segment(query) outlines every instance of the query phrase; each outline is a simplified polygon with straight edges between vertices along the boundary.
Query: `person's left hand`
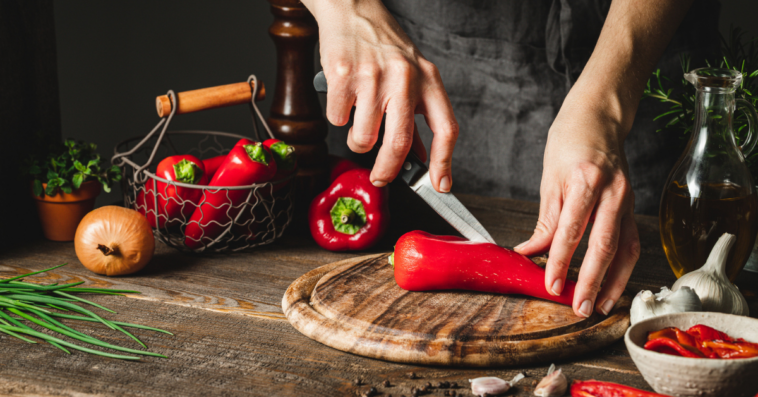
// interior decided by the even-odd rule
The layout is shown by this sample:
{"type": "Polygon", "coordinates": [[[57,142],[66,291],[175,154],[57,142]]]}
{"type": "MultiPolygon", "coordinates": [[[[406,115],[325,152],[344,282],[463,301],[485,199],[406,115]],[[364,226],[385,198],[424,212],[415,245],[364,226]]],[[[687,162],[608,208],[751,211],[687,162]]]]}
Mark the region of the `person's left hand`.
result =
{"type": "Polygon", "coordinates": [[[617,121],[610,106],[594,97],[576,90],[568,96],[549,132],[544,158],[544,166],[540,193],[541,197],[539,219],[533,235],[528,241],[516,247],[516,251],[529,257],[549,250],[545,281],[547,292],[558,296],[563,289],[570,261],[589,223],[592,223],[588,249],[580,270],[573,303],[574,313],[588,318],[594,309],[603,314],[608,314],[622,294],[640,253],[639,237],[633,214],[634,197],[628,177],[626,160],[623,149],[624,129],[628,128],[617,121]]]}

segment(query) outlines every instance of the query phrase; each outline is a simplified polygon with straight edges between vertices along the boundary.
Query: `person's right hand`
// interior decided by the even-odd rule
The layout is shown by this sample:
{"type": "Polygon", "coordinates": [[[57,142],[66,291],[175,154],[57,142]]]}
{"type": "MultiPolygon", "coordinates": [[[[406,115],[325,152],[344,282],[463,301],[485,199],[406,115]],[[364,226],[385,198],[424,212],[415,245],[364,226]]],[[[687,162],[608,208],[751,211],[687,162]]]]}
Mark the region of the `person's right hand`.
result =
{"type": "Polygon", "coordinates": [[[353,125],[349,131],[347,142],[350,149],[358,153],[368,152],[377,143],[382,116],[386,113],[384,138],[370,177],[375,186],[384,186],[396,177],[413,143],[414,114],[423,114],[434,135],[431,151],[430,176],[434,188],[441,192],[449,192],[452,184],[451,163],[453,150],[458,134],[458,126],[448,97],[436,66],[424,58],[379,0],[360,1],[318,0],[302,0],[319,23],[321,63],[329,86],[327,97],[327,118],[333,125],[342,126],[349,122],[352,106],[356,108],[353,125]]]}

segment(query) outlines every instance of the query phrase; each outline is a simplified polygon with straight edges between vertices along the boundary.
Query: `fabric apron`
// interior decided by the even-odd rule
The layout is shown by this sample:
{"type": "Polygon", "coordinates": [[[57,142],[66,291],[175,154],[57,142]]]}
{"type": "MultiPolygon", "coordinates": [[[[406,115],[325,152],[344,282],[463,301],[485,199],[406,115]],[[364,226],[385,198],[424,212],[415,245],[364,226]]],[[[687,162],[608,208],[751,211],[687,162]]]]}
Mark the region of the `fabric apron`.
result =
{"type": "MultiPolygon", "coordinates": [[[[453,157],[453,192],[538,201],[544,152],[548,131],[566,95],[594,49],[610,5],[610,0],[541,0],[519,1],[489,0],[384,0],[385,4],[424,56],[438,66],[460,127],[460,133],[453,157]]],[[[641,104],[632,130],[625,145],[638,213],[656,214],[665,179],[686,142],[671,132],[655,132],[662,126],[651,119],[666,106],[646,99],[641,104]]],[[[681,72],[679,53],[686,51],[693,55],[692,68],[703,65],[703,59],[718,54],[718,25],[719,3],[713,0],[696,0],[658,65],[666,75],[677,76],[681,72]]],[[[426,145],[430,147],[432,133],[423,122],[419,126],[426,145]]],[[[344,147],[344,136],[330,139],[330,147],[338,140],[344,147]]]]}

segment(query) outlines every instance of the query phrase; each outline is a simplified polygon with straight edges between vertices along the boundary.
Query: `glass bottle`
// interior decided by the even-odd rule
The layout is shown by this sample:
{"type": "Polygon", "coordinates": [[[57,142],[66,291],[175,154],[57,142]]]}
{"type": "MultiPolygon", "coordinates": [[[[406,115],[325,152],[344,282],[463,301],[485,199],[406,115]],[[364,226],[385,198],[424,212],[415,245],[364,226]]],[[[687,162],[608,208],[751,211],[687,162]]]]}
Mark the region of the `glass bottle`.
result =
{"type": "Polygon", "coordinates": [[[689,143],[669,175],[662,196],[659,216],[661,239],[669,264],[677,277],[699,268],[703,265],[719,237],[724,233],[734,234],[738,239],[728,255],[727,274],[733,282],[745,264],[755,243],[758,230],[758,196],[745,159],[755,146],[758,136],[755,132],[757,117],[755,110],[749,102],[735,97],[736,88],[740,86],[742,79],[741,73],[728,69],[701,68],[685,74],[685,79],[696,86],[695,119],[689,143]],[[733,131],[732,122],[736,106],[744,110],[749,122],[747,136],[742,146],[738,146],[733,131]]]}

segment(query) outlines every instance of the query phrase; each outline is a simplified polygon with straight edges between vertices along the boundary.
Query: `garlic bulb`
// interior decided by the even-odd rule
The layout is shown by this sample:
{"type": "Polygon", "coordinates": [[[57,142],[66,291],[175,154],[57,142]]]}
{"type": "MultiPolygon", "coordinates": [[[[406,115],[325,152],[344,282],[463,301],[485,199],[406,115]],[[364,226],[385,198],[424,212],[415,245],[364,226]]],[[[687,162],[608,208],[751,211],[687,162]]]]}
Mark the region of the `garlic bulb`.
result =
{"type": "Polygon", "coordinates": [[[560,397],[564,395],[567,389],[567,379],[562,373],[562,369],[555,370],[555,365],[551,364],[545,377],[538,383],[534,392],[534,396],[545,397],[560,397]]]}
{"type": "Polygon", "coordinates": [[[644,290],[639,292],[633,300],[630,311],[631,317],[631,324],[634,324],[645,319],[665,314],[672,313],[695,311],[701,311],[702,307],[701,302],[696,292],[689,287],[685,286],[674,292],[664,286],[659,293],[654,294],[650,291],[644,290]]]}
{"type": "Polygon", "coordinates": [[[707,311],[720,312],[747,316],[749,312],[747,302],[737,288],[729,280],[726,275],[725,270],[728,253],[736,240],[734,235],[725,233],[718,240],[705,263],[701,268],[684,275],[676,281],[672,288],[675,292],[685,286],[692,288],[698,295],[702,303],[702,310],[707,311]]]}
{"type": "Polygon", "coordinates": [[[470,380],[472,388],[472,393],[477,396],[482,396],[486,394],[493,396],[502,394],[506,392],[517,382],[525,377],[524,375],[520,373],[514,377],[510,382],[496,377],[482,377],[470,380]]]}

